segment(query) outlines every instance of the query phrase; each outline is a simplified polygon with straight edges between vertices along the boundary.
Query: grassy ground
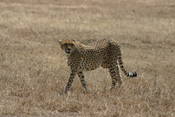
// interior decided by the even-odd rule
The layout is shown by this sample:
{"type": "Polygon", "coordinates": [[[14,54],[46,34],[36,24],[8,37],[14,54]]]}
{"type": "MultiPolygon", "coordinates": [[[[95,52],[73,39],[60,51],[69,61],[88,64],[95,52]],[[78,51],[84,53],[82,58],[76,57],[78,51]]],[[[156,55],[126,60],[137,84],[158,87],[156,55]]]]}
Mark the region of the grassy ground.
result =
{"type": "Polygon", "coordinates": [[[24,117],[60,117],[64,116],[103,117],[175,117],[175,62],[175,0],[82,0],[1,0],[0,3],[0,117],[11,117],[15,116],[24,117]],[[84,94],[79,80],[77,77],[73,84],[72,91],[67,95],[62,95],[66,83],[69,75],[69,69],[66,64],[65,57],[57,42],[58,39],[75,39],[87,44],[103,38],[109,38],[117,40],[122,49],[125,66],[129,71],[137,71],[139,75],[137,79],[127,79],[123,75],[123,84],[121,88],[110,92],[111,80],[107,70],[101,69],[86,73],[86,78],[90,92],[89,94],[84,94]]]}

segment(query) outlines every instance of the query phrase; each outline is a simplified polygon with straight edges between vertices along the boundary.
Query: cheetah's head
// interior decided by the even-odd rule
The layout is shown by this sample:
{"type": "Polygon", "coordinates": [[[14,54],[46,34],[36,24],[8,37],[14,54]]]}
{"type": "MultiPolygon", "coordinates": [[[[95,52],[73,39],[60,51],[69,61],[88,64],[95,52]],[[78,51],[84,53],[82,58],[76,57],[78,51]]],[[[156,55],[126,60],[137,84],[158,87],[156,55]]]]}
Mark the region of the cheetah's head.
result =
{"type": "Polygon", "coordinates": [[[76,49],[75,44],[75,40],[59,40],[59,43],[62,50],[66,52],[65,53],[69,55],[76,49]]]}

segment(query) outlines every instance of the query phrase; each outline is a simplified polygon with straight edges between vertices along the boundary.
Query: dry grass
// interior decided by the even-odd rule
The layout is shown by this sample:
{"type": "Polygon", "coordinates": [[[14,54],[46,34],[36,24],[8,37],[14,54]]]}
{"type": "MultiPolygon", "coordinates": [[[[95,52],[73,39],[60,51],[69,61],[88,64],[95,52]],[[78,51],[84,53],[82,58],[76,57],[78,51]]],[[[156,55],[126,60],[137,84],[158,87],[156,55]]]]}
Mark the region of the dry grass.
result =
{"type": "Polygon", "coordinates": [[[175,60],[175,0],[1,0],[0,3],[0,117],[26,116],[33,117],[60,117],[64,116],[107,117],[174,117],[175,115],[175,60]],[[136,70],[139,74],[138,78],[126,80],[123,75],[123,84],[121,88],[110,92],[111,80],[107,71],[103,69],[99,69],[85,74],[90,92],[89,94],[84,94],[80,83],[77,77],[73,85],[72,90],[69,95],[62,95],[63,90],[69,75],[69,70],[66,64],[64,53],[60,49],[57,43],[57,39],[76,39],[87,44],[96,40],[104,38],[112,38],[117,40],[120,44],[122,48],[125,65],[128,70],[136,70]]]}

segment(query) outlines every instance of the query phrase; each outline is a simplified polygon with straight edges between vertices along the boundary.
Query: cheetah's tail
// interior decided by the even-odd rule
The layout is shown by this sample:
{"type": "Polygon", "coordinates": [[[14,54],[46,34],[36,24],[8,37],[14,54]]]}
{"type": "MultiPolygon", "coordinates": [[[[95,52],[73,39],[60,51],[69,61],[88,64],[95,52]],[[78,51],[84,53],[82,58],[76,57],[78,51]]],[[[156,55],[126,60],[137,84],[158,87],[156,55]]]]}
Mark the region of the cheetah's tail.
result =
{"type": "Polygon", "coordinates": [[[137,72],[128,72],[128,75],[126,76],[131,77],[137,77],[137,72]]]}
{"type": "Polygon", "coordinates": [[[118,45],[118,51],[119,49],[118,54],[118,63],[120,67],[120,68],[127,77],[137,77],[137,73],[135,72],[127,72],[123,65],[122,57],[120,47],[118,45]]]}

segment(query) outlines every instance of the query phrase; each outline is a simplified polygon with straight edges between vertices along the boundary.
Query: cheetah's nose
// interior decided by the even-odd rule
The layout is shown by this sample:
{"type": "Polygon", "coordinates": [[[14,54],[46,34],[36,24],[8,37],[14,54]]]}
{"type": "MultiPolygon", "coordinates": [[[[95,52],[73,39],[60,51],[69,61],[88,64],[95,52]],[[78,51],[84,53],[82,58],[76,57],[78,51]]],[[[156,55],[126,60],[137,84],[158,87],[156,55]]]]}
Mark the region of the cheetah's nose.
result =
{"type": "Polygon", "coordinates": [[[68,54],[70,54],[71,50],[72,49],[67,48],[66,50],[65,48],[65,52],[68,54]]]}

